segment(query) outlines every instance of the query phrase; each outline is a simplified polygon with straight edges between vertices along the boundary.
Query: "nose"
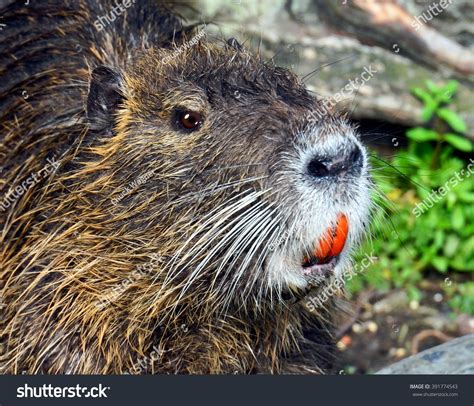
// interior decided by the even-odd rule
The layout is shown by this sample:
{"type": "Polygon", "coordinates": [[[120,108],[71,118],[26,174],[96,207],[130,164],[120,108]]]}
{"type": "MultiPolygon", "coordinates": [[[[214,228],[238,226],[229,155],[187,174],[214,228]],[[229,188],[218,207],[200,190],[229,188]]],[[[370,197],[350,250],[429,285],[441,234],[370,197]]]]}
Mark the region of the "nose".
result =
{"type": "Polygon", "coordinates": [[[363,166],[363,154],[359,146],[355,145],[350,151],[341,153],[341,155],[333,156],[321,155],[323,156],[314,156],[309,163],[307,167],[308,174],[313,178],[335,177],[344,174],[349,173],[355,176],[359,176],[363,166]]]}

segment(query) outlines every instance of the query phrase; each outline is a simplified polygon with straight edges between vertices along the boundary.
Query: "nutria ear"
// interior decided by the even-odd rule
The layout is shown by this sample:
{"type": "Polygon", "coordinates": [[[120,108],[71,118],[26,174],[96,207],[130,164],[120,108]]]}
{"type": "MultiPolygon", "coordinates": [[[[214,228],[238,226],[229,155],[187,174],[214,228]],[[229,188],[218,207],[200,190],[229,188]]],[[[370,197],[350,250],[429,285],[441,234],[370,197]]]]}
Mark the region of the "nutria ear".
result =
{"type": "Polygon", "coordinates": [[[114,125],[114,113],[123,98],[121,91],[121,76],[116,72],[110,68],[101,65],[93,70],[91,77],[87,102],[87,116],[91,129],[111,133],[114,125]]]}

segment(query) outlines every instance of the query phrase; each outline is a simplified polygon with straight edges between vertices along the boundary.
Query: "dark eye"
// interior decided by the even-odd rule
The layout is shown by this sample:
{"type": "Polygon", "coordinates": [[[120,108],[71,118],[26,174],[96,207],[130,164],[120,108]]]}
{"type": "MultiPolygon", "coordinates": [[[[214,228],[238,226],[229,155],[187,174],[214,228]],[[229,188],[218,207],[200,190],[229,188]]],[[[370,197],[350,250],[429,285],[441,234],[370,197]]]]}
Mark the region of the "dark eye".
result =
{"type": "Polygon", "coordinates": [[[184,110],[177,112],[177,124],[182,128],[189,131],[197,130],[202,124],[203,118],[201,114],[197,112],[184,110]]]}

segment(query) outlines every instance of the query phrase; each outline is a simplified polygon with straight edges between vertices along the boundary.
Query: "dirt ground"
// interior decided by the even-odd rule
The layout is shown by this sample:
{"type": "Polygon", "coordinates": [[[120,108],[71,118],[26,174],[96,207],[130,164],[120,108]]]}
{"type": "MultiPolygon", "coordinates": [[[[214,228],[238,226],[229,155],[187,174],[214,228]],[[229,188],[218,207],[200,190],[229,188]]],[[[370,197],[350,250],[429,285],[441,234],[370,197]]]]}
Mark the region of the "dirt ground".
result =
{"type": "Polygon", "coordinates": [[[337,360],[333,373],[338,374],[373,374],[382,368],[418,352],[440,344],[456,337],[474,332],[474,317],[463,314],[454,314],[447,304],[441,288],[442,280],[432,279],[424,281],[421,287],[423,295],[421,302],[410,302],[404,290],[397,290],[382,294],[369,290],[361,292],[351,305],[353,311],[343,317],[338,334],[339,338],[337,360]]]}

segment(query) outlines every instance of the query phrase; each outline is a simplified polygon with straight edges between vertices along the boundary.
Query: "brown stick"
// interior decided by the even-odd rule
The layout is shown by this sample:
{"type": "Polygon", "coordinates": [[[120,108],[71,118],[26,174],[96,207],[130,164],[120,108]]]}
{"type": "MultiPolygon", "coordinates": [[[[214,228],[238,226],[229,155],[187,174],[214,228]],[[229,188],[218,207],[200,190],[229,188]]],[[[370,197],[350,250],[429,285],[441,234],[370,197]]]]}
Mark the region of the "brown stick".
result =
{"type": "Polygon", "coordinates": [[[451,340],[455,338],[437,330],[424,330],[415,335],[412,340],[411,346],[411,350],[412,354],[416,354],[419,350],[419,346],[421,342],[430,337],[435,337],[443,342],[446,342],[451,340]]]}
{"type": "Polygon", "coordinates": [[[427,26],[421,18],[414,17],[410,14],[394,0],[348,0],[347,4],[332,0],[314,0],[321,18],[340,31],[350,34],[365,42],[378,45],[391,51],[399,49],[401,54],[405,54],[411,58],[422,62],[436,69],[444,65],[464,75],[474,74],[474,53],[446,37],[434,29],[427,26]]]}

